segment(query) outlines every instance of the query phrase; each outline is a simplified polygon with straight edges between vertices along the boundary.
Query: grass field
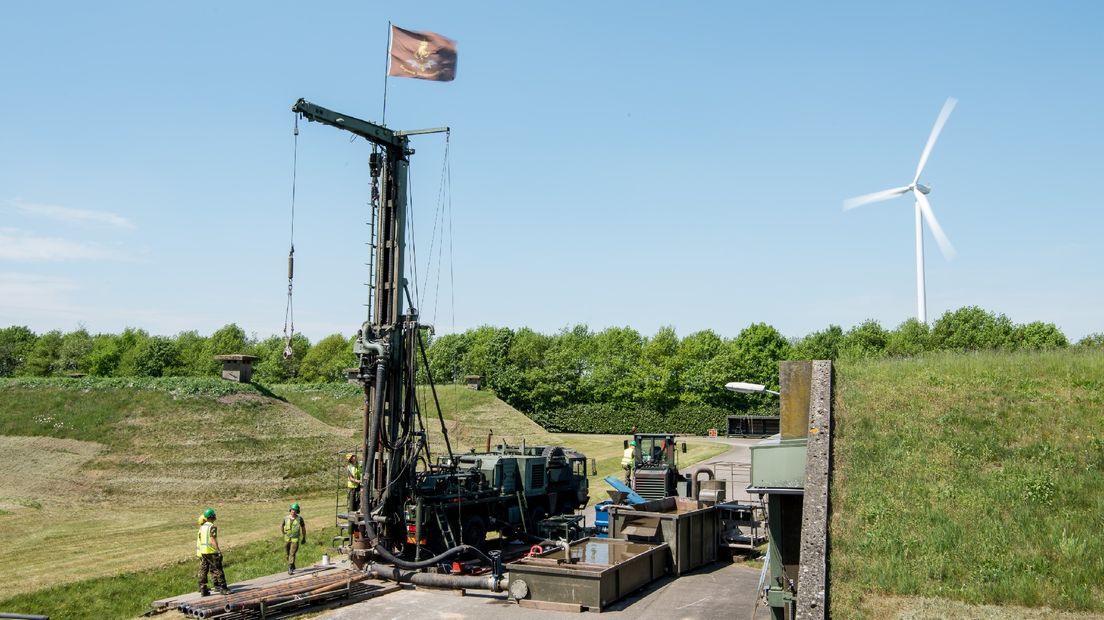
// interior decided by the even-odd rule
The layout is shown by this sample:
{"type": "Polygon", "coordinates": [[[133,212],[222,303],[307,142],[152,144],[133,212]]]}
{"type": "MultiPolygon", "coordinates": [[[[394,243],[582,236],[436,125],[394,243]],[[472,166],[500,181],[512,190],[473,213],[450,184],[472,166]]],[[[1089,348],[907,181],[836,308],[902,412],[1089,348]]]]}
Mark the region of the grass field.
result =
{"type": "MultiPolygon", "coordinates": [[[[343,386],[273,386],[262,389],[191,380],[182,388],[176,382],[112,383],[54,380],[46,381],[0,380],[0,454],[4,455],[5,476],[0,479],[0,524],[7,537],[0,549],[0,566],[7,568],[0,603],[1,611],[50,614],[52,618],[127,618],[136,610],[143,611],[150,600],[193,588],[195,517],[206,505],[216,508],[231,581],[280,570],[278,552],[275,563],[254,557],[278,541],[278,526],[290,501],[300,501],[311,532],[333,525],[338,454],[360,442],[361,396],[343,386]]],[[[493,442],[569,445],[598,460],[599,476],[618,471],[621,437],[551,435],[488,392],[446,385],[438,390],[454,450],[483,449],[489,428],[494,430],[493,442]]],[[[725,447],[692,441],[689,454],[680,455],[680,463],[689,464],[722,451],[725,447]]],[[[436,415],[426,394],[427,427],[435,453],[444,451],[436,415]]],[[[593,502],[606,497],[600,477],[590,480],[593,502]]]]}
{"type": "Polygon", "coordinates": [[[1057,611],[1084,613],[1075,617],[1100,617],[1104,609],[1104,539],[1101,535],[1104,495],[1104,353],[1067,351],[1050,353],[946,355],[914,360],[838,364],[831,534],[830,608],[834,618],[943,617],[1054,617],[1057,611]]]}

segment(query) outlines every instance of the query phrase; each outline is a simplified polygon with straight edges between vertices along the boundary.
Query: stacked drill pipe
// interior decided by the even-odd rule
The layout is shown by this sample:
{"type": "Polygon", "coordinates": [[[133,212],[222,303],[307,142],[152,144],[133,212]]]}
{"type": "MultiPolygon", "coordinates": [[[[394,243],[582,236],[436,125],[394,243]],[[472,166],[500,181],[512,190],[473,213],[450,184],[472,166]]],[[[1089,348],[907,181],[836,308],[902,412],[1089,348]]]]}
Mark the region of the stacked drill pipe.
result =
{"type": "Polygon", "coordinates": [[[326,575],[316,575],[303,579],[297,579],[264,587],[246,590],[223,596],[213,596],[190,600],[177,606],[180,611],[190,616],[198,618],[215,618],[228,613],[252,609],[258,609],[263,600],[266,606],[275,599],[285,602],[292,600],[297,596],[301,598],[305,595],[326,593],[316,591],[328,588],[333,595],[340,594],[340,589],[347,588],[350,583],[364,579],[368,576],[358,571],[345,570],[326,575]]]}

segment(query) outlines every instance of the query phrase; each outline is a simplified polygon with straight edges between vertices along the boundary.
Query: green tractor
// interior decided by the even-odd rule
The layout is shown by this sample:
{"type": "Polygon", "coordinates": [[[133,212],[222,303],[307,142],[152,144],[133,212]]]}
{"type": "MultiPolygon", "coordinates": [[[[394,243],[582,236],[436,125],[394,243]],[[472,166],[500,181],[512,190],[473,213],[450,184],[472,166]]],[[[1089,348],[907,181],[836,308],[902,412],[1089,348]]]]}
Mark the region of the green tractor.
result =
{"type": "MultiPolygon", "coordinates": [[[[670,433],[637,433],[632,437],[635,444],[632,489],[647,501],[673,496],[690,497],[691,481],[688,477],[679,473],[678,467],[675,435],[670,433]]],[[[681,445],[682,452],[687,451],[684,441],[681,445]]],[[[626,439],[624,447],[629,449],[629,443],[626,439]]]]}

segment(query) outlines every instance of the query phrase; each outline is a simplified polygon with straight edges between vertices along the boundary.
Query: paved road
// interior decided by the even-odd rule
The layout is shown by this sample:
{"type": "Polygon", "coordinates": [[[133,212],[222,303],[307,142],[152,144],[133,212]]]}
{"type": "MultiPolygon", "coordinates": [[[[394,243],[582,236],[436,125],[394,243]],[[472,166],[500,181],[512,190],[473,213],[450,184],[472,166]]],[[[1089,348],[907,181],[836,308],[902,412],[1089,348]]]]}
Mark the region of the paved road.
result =
{"type": "Polygon", "coordinates": [[[728,501],[758,500],[758,496],[749,495],[745,489],[750,483],[750,447],[760,442],[762,439],[729,438],[716,438],[705,440],[730,445],[730,450],[706,461],[687,468],[686,473],[692,477],[697,470],[704,467],[710,468],[719,479],[728,481],[726,495],[728,501]]]}

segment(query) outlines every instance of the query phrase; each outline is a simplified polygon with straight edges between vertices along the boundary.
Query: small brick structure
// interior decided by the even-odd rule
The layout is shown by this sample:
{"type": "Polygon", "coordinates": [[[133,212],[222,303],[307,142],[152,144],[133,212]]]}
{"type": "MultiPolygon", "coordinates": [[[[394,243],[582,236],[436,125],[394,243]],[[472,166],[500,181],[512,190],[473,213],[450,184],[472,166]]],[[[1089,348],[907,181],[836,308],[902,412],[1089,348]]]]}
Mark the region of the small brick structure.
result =
{"type": "Polygon", "coordinates": [[[227,355],[217,355],[213,357],[223,364],[221,376],[224,380],[243,383],[251,383],[252,365],[259,357],[250,355],[236,354],[229,354],[227,355]]]}
{"type": "Polygon", "coordinates": [[[481,390],[481,385],[482,377],[479,375],[465,375],[465,382],[466,386],[470,389],[477,390],[481,390]]]}

